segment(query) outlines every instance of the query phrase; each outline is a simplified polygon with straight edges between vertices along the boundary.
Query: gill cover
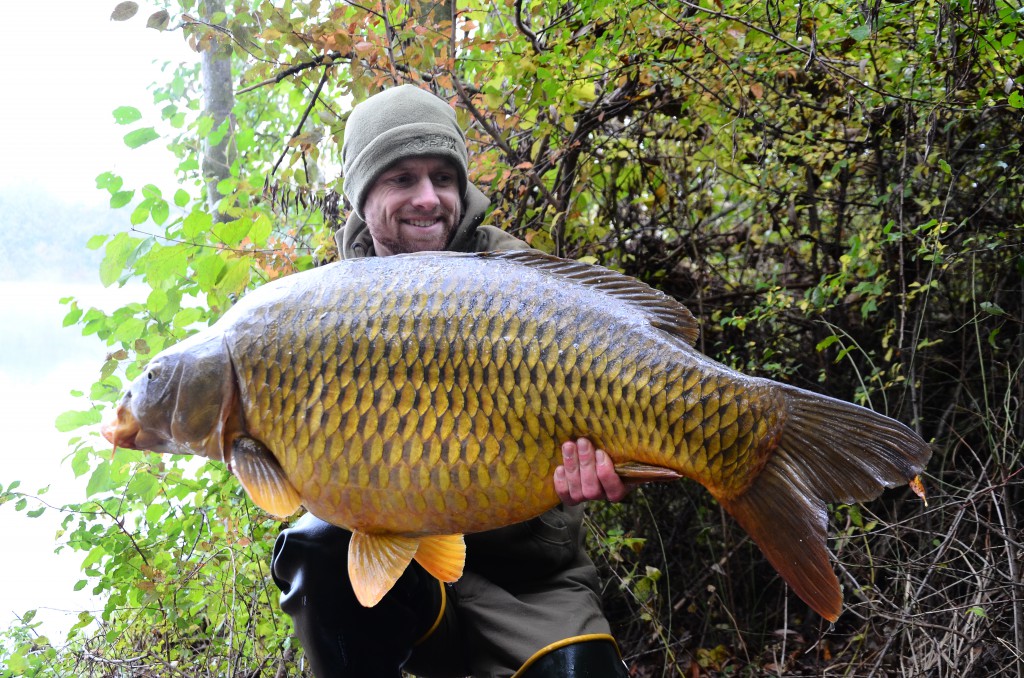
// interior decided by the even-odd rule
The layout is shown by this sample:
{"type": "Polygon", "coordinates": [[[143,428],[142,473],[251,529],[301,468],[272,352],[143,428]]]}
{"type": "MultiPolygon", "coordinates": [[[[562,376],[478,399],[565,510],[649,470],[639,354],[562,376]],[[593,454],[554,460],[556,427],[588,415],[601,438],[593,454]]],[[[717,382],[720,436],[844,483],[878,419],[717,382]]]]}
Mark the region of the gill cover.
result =
{"type": "Polygon", "coordinates": [[[221,336],[200,333],[161,353],[132,384],[123,404],[131,412],[140,427],[133,447],[163,453],[194,454],[224,461],[224,427],[234,405],[234,389],[230,360],[221,336]]]}

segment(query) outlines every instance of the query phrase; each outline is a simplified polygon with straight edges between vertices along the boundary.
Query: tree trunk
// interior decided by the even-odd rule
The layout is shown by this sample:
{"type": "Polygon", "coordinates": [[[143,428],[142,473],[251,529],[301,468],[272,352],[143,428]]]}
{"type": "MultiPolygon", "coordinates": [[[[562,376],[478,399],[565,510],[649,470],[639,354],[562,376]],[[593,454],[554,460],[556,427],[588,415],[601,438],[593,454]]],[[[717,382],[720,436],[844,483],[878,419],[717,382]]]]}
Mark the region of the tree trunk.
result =
{"type": "MultiPolygon", "coordinates": [[[[204,113],[213,119],[212,133],[203,142],[202,172],[206,183],[208,205],[215,221],[220,222],[226,219],[217,207],[223,196],[217,188],[220,181],[231,176],[230,168],[235,156],[234,137],[235,127],[232,111],[234,104],[233,84],[231,74],[231,45],[229,37],[218,32],[207,49],[203,51],[201,60],[204,107],[204,113]],[[227,118],[229,127],[226,134],[219,137],[216,133],[227,118]],[[218,140],[211,144],[211,137],[218,140]]],[[[226,23],[224,0],[205,0],[204,20],[211,22],[218,13],[222,16],[217,25],[224,27],[226,23]]]]}

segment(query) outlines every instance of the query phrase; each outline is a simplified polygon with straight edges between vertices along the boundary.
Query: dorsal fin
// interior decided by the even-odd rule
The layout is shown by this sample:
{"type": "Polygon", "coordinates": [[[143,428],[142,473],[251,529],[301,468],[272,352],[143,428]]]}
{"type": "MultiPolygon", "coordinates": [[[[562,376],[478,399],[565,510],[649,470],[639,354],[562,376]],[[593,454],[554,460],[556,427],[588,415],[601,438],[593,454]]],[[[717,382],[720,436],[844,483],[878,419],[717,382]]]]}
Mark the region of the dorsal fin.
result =
{"type": "Polygon", "coordinates": [[[687,307],[668,295],[636,279],[601,266],[563,259],[534,250],[482,252],[478,256],[505,260],[538,269],[571,282],[587,286],[634,306],[646,316],[651,325],[683,340],[692,346],[700,335],[698,322],[687,307]]]}

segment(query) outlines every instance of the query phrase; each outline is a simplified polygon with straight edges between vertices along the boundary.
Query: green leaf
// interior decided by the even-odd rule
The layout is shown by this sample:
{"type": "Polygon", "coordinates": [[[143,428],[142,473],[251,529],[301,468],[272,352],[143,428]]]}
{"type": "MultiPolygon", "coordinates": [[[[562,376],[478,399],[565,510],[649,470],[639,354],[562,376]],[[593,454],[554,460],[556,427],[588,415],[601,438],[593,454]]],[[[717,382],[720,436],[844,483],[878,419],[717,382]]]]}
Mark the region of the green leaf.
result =
{"type": "Polygon", "coordinates": [[[270,218],[265,214],[259,214],[253,222],[248,234],[251,241],[256,247],[265,247],[272,232],[272,224],[270,218]]]}
{"type": "Polygon", "coordinates": [[[113,209],[118,209],[128,204],[134,196],[135,190],[127,190],[125,191],[118,191],[111,196],[110,203],[110,207],[113,209]]]}
{"type": "Polygon", "coordinates": [[[154,248],[145,262],[145,273],[147,280],[157,285],[176,279],[182,279],[186,275],[188,263],[188,250],[186,246],[174,245],[176,246],[154,248]]]}
{"type": "Polygon", "coordinates": [[[68,411],[61,414],[56,418],[55,425],[58,431],[63,432],[68,432],[83,426],[91,426],[100,423],[101,419],[101,414],[97,409],[82,411],[68,411]]]}
{"type": "Polygon", "coordinates": [[[61,326],[67,327],[77,323],[84,313],[76,304],[66,315],[61,326]]]}
{"type": "Polygon", "coordinates": [[[79,451],[73,456],[71,466],[76,478],[85,474],[89,469],[89,457],[87,453],[83,451],[79,451]]]}
{"type": "Polygon", "coordinates": [[[179,188],[176,191],[173,199],[176,206],[181,207],[185,207],[189,203],[190,199],[190,195],[184,190],[179,188]]]}
{"type": "Polygon", "coordinates": [[[207,291],[213,288],[216,284],[226,267],[224,259],[217,252],[197,260],[192,264],[196,275],[196,282],[202,290],[207,291]]]}
{"type": "Polygon", "coordinates": [[[166,291],[159,288],[154,288],[147,297],[146,306],[150,313],[155,315],[162,309],[165,307],[168,301],[168,296],[166,291]]]}
{"type": "Polygon", "coordinates": [[[100,248],[106,241],[109,236],[105,235],[94,235],[87,241],[86,245],[87,249],[92,250],[96,250],[100,248]]]}
{"type": "Polygon", "coordinates": [[[134,243],[127,233],[119,233],[107,243],[104,258],[100,266],[100,277],[103,285],[108,286],[117,281],[123,270],[134,247],[134,243]]]}
{"type": "Polygon", "coordinates": [[[123,181],[121,177],[110,172],[104,172],[97,176],[96,181],[96,187],[102,190],[106,190],[113,194],[121,188],[123,181]]]}
{"type": "Polygon", "coordinates": [[[146,321],[141,318],[135,318],[133,317],[126,320],[118,325],[111,336],[114,340],[126,343],[131,343],[142,335],[146,327],[146,321]]]}
{"type": "Polygon", "coordinates": [[[1024,108],[1024,97],[1019,91],[1015,91],[1010,94],[1008,98],[1008,102],[1011,107],[1019,109],[1024,108]]]}
{"type": "Polygon", "coordinates": [[[160,490],[160,485],[154,476],[146,473],[141,473],[134,476],[129,490],[134,496],[139,498],[145,504],[151,504],[156,497],[160,490]]]}
{"type": "Polygon", "coordinates": [[[172,324],[176,328],[183,329],[200,320],[203,314],[201,310],[193,307],[182,309],[182,310],[175,314],[172,324]]]}
{"type": "Polygon", "coordinates": [[[166,504],[155,503],[151,503],[147,508],[145,513],[147,522],[151,524],[156,524],[165,513],[167,508],[166,504]]]}
{"type": "Polygon", "coordinates": [[[225,294],[239,294],[244,291],[250,279],[250,261],[248,257],[229,260],[227,263],[227,270],[218,283],[217,288],[225,294]]]}
{"type": "Polygon", "coordinates": [[[139,225],[145,222],[149,218],[152,201],[148,199],[145,200],[135,207],[130,216],[130,223],[133,225],[139,225]]]}
{"type": "Polygon", "coordinates": [[[169,204],[164,200],[160,199],[155,201],[151,210],[151,216],[154,222],[161,225],[166,221],[169,215],[169,204]]]}
{"type": "Polygon", "coordinates": [[[235,220],[220,224],[216,228],[216,234],[225,245],[229,247],[234,247],[240,244],[243,239],[247,236],[252,225],[252,220],[245,218],[235,220]]]}
{"type": "Polygon", "coordinates": [[[186,237],[190,239],[198,239],[210,230],[213,224],[212,216],[206,212],[198,211],[194,211],[183,219],[183,232],[186,237]]]}
{"type": "Polygon", "coordinates": [[[858,41],[862,41],[868,39],[871,35],[871,28],[867,25],[861,25],[849,31],[849,36],[858,41]]]}
{"type": "Polygon", "coordinates": [[[136,129],[124,136],[124,142],[131,148],[137,148],[159,138],[159,135],[153,127],[136,129]]]}
{"type": "Polygon", "coordinates": [[[142,115],[138,109],[128,106],[120,106],[112,112],[116,123],[120,125],[130,124],[141,119],[142,115]]]}
{"type": "Polygon", "coordinates": [[[110,490],[114,487],[114,483],[111,477],[111,465],[109,461],[103,461],[95,468],[88,481],[86,491],[86,496],[90,496],[110,490]]]}
{"type": "Polygon", "coordinates": [[[838,336],[834,335],[830,335],[816,345],[816,351],[822,351],[833,344],[838,341],[838,336]]]}
{"type": "Polygon", "coordinates": [[[255,144],[255,132],[252,128],[247,128],[236,131],[236,145],[239,152],[247,151],[249,149],[255,144]]]}

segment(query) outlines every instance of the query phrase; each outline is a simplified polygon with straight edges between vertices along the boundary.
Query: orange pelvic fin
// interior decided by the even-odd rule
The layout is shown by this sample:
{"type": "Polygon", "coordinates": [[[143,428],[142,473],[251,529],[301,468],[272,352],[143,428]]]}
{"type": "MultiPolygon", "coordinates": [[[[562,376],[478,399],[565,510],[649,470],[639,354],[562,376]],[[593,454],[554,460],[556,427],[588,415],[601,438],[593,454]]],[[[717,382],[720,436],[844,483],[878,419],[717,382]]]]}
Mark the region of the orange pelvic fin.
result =
{"type": "Polygon", "coordinates": [[[928,445],[916,433],[899,422],[865,408],[795,388],[779,386],[785,393],[787,415],[779,442],[760,473],[743,493],[719,500],[752,537],[775,568],[800,597],[827,620],[835,621],[841,612],[842,598],[838,581],[831,566],[827,546],[827,502],[851,503],[876,498],[885,488],[905,484],[920,472],[932,453],[928,445]]]}
{"type": "Polygon", "coordinates": [[[267,447],[257,440],[247,437],[238,437],[233,442],[229,467],[239,480],[247,493],[256,505],[274,517],[283,518],[290,516],[301,506],[301,496],[284,474],[280,464],[267,447]]]}
{"type": "Polygon", "coordinates": [[[441,581],[449,583],[457,581],[462,575],[466,556],[466,548],[464,539],[462,535],[442,535],[424,537],[420,541],[418,550],[414,559],[430,574],[441,581]]]}
{"type": "Polygon", "coordinates": [[[417,553],[420,539],[395,535],[371,535],[359,532],[353,532],[349,547],[348,562],[349,578],[357,600],[365,607],[374,607],[394,585],[417,553]]]}

